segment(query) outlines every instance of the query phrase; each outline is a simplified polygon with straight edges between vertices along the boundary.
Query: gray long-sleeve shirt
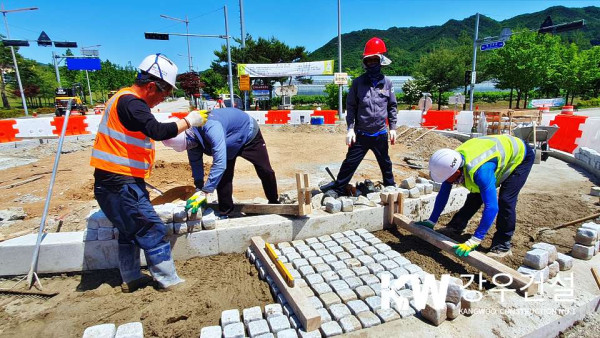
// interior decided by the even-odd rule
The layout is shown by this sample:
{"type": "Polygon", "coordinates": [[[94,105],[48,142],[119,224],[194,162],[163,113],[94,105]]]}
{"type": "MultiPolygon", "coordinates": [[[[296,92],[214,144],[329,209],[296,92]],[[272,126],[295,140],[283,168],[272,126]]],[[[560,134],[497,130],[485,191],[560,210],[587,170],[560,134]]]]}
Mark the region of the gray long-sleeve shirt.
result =
{"type": "Polygon", "coordinates": [[[353,128],[357,131],[368,133],[376,133],[386,129],[386,119],[388,120],[390,130],[396,130],[397,114],[397,102],[391,80],[385,76],[374,85],[366,73],[357,78],[353,81],[347,97],[346,105],[347,111],[346,121],[349,128],[353,128]]]}

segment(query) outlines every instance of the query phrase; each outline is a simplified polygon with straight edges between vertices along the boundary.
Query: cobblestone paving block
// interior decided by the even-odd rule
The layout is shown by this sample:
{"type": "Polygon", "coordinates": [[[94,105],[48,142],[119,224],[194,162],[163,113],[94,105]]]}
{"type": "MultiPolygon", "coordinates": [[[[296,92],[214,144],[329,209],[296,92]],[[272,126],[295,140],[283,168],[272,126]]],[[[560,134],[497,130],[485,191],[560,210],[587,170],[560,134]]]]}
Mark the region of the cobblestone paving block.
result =
{"type": "Polygon", "coordinates": [[[315,243],[319,243],[319,240],[316,238],[315,237],[311,237],[311,238],[304,239],[305,244],[310,246],[310,245],[315,243]]]}
{"type": "Polygon", "coordinates": [[[289,320],[286,316],[282,315],[278,316],[275,316],[268,319],[269,326],[272,332],[276,334],[279,332],[290,328],[290,324],[289,320]]]}
{"type": "Polygon", "coordinates": [[[401,254],[396,251],[392,250],[388,250],[390,251],[386,251],[385,254],[388,258],[392,260],[397,257],[402,257],[401,254]]]}
{"type": "Polygon", "coordinates": [[[369,297],[375,296],[375,291],[374,293],[373,289],[366,285],[361,285],[363,286],[359,286],[355,289],[354,290],[358,296],[360,298],[358,299],[364,300],[369,297]]]}
{"type": "Polygon", "coordinates": [[[345,268],[344,269],[338,270],[337,271],[338,276],[339,274],[340,279],[344,280],[347,278],[356,276],[356,275],[351,269],[345,268]]]}
{"type": "Polygon", "coordinates": [[[324,323],[328,322],[332,320],[332,318],[327,309],[323,308],[316,309],[319,314],[321,318],[321,322],[324,323]]]}
{"type": "Polygon", "coordinates": [[[307,259],[315,257],[317,257],[317,255],[315,251],[311,250],[307,250],[300,253],[303,258],[307,259]]]}
{"type": "Polygon", "coordinates": [[[387,308],[389,309],[379,309],[374,311],[384,324],[385,323],[400,319],[401,318],[397,312],[393,309],[391,308],[387,308]]]}
{"type": "Polygon", "coordinates": [[[291,242],[291,246],[296,248],[298,246],[302,245],[306,245],[304,241],[302,240],[295,240],[291,242]]]}
{"type": "Polygon", "coordinates": [[[340,252],[336,254],[337,259],[341,260],[339,261],[344,261],[348,259],[352,258],[351,254],[350,254],[347,252],[340,252]]]}
{"type": "Polygon", "coordinates": [[[358,266],[360,267],[356,267],[352,268],[352,270],[355,274],[356,276],[360,276],[369,275],[370,273],[369,269],[365,266],[358,266]]]}
{"type": "Polygon", "coordinates": [[[381,308],[381,297],[377,296],[372,296],[370,297],[369,297],[364,300],[367,305],[368,305],[370,310],[374,312],[375,311],[381,308]]]}
{"type": "Polygon", "coordinates": [[[369,311],[369,307],[368,306],[364,301],[359,299],[360,300],[357,300],[351,301],[347,303],[348,308],[354,316],[361,312],[365,311],[369,311]]]}
{"type": "Polygon", "coordinates": [[[323,260],[324,262],[328,264],[334,262],[338,260],[338,258],[337,257],[333,255],[328,252],[327,254],[320,256],[323,260]]]}
{"type": "Polygon", "coordinates": [[[361,249],[365,247],[368,247],[369,245],[369,244],[361,239],[362,240],[353,243],[357,248],[361,249]]]}
{"type": "Polygon", "coordinates": [[[548,265],[549,271],[549,278],[551,279],[555,277],[559,273],[560,269],[560,264],[556,261],[548,265]]]}
{"type": "Polygon", "coordinates": [[[535,243],[532,247],[532,249],[541,249],[546,251],[549,253],[548,262],[549,264],[555,261],[557,257],[558,252],[556,246],[553,245],[548,243],[542,242],[540,243],[535,243]]]}
{"type": "Polygon", "coordinates": [[[336,272],[332,271],[326,271],[322,273],[321,274],[321,275],[326,283],[329,283],[333,281],[338,280],[340,279],[339,275],[336,272]]]}
{"type": "Polygon", "coordinates": [[[304,329],[299,329],[298,328],[297,333],[300,338],[322,338],[322,334],[320,330],[316,330],[309,332],[304,331],[304,329]]]}
{"type": "Polygon", "coordinates": [[[355,258],[352,258],[344,260],[344,262],[348,268],[352,268],[361,266],[362,265],[361,261],[355,258]]]}
{"type": "Polygon", "coordinates": [[[325,243],[329,241],[332,241],[332,239],[330,235],[322,235],[324,236],[319,236],[317,239],[322,243],[324,244],[325,243]]]}
{"type": "Polygon", "coordinates": [[[339,296],[335,293],[334,292],[330,292],[330,293],[323,294],[318,296],[319,298],[322,302],[325,307],[329,308],[333,305],[335,304],[339,304],[343,303],[339,296]]]}
{"type": "Polygon", "coordinates": [[[351,243],[344,243],[340,246],[345,250],[349,252],[350,250],[357,249],[357,246],[355,244],[351,243]]]}
{"type": "Polygon", "coordinates": [[[294,247],[288,246],[286,247],[282,247],[280,250],[282,254],[287,256],[288,255],[292,253],[298,253],[296,249],[294,247]]]}
{"type": "Polygon", "coordinates": [[[425,308],[421,311],[421,315],[426,319],[432,323],[433,325],[438,326],[447,319],[447,308],[446,304],[436,306],[430,298],[426,304],[425,308]]]}
{"type": "Polygon", "coordinates": [[[331,246],[333,247],[328,247],[328,248],[332,254],[337,255],[339,253],[345,252],[343,248],[340,246],[331,246]]]}
{"type": "Polygon", "coordinates": [[[375,284],[380,282],[380,279],[376,276],[372,274],[368,274],[370,275],[366,275],[360,276],[360,278],[363,282],[366,285],[370,285],[375,284]]]}
{"type": "Polygon", "coordinates": [[[310,296],[312,297],[307,297],[309,302],[316,308],[314,309],[318,309],[323,307],[323,303],[322,302],[319,298],[320,297],[314,296],[310,296]]]}
{"type": "Polygon", "coordinates": [[[223,334],[222,335],[222,330],[221,326],[208,326],[210,327],[205,327],[201,329],[200,338],[221,338],[223,334]]]}
{"type": "Polygon", "coordinates": [[[566,271],[571,269],[573,265],[573,257],[570,256],[565,254],[559,253],[557,255],[557,260],[559,264],[560,271],[566,271]]]}
{"type": "Polygon", "coordinates": [[[372,245],[381,253],[384,253],[393,249],[388,245],[384,243],[378,243],[380,244],[376,244],[372,245]]]}
{"type": "Polygon", "coordinates": [[[269,317],[283,315],[283,311],[282,306],[281,304],[268,304],[264,306],[264,311],[266,319],[271,318],[269,317]]]}
{"type": "Polygon", "coordinates": [[[345,237],[346,236],[341,233],[335,233],[330,235],[332,239],[333,240],[334,240],[345,237]]]}
{"type": "Polygon", "coordinates": [[[243,321],[247,327],[248,323],[253,321],[263,319],[262,312],[262,310],[260,306],[257,306],[245,309],[242,311],[243,321]]]}
{"type": "Polygon", "coordinates": [[[368,264],[367,267],[369,270],[371,274],[376,274],[385,271],[385,269],[381,264],[375,263],[370,263],[372,264],[368,264]]]}
{"type": "Polygon", "coordinates": [[[317,264],[321,264],[325,263],[323,259],[323,258],[314,256],[316,257],[312,257],[308,258],[308,260],[309,264],[313,266],[317,264]]]}
{"type": "Polygon", "coordinates": [[[298,335],[295,329],[289,328],[278,332],[276,336],[278,338],[297,338],[298,336],[298,335]]]}
{"type": "Polygon", "coordinates": [[[315,251],[320,250],[326,249],[325,245],[324,244],[317,241],[318,242],[309,245],[311,249],[315,251]]]}
{"type": "Polygon", "coordinates": [[[340,246],[345,243],[351,243],[349,239],[347,237],[343,237],[341,238],[335,239],[335,243],[336,241],[340,246]]]}
{"type": "Polygon", "coordinates": [[[342,261],[334,261],[328,264],[332,268],[332,270],[338,272],[341,270],[347,269],[347,268],[346,264],[342,261]]]}
{"type": "Polygon", "coordinates": [[[362,241],[362,238],[358,235],[354,235],[350,236],[347,236],[348,239],[353,243],[357,242],[362,241]]]}
{"type": "Polygon", "coordinates": [[[378,253],[372,256],[372,257],[375,261],[375,262],[379,263],[383,261],[389,260],[389,258],[385,255],[381,253],[378,253]]]}
{"type": "Polygon", "coordinates": [[[583,260],[590,260],[594,255],[594,246],[587,246],[576,243],[573,246],[572,250],[571,255],[575,258],[583,260]]]}
{"type": "Polygon", "coordinates": [[[362,329],[362,326],[360,322],[356,317],[352,315],[348,315],[339,321],[340,325],[344,331],[344,333],[347,333],[355,331],[362,329]]]}
{"type": "Polygon", "coordinates": [[[314,268],[317,273],[322,273],[327,271],[331,271],[332,270],[330,266],[328,264],[322,263],[320,264],[318,264],[314,265],[314,268]]]}
{"type": "MultiPolygon", "coordinates": [[[[240,322],[236,322],[238,323],[232,323],[225,326],[224,325],[223,332],[223,338],[241,338],[245,337],[245,331],[244,324],[240,322]]],[[[250,323],[251,324],[259,322],[260,321],[258,321],[250,323]]],[[[268,325],[267,327],[267,333],[268,331],[268,325]]]]}
{"type": "Polygon", "coordinates": [[[411,274],[415,274],[421,271],[423,271],[422,268],[415,264],[410,264],[403,267],[411,274]]]}
{"type": "Polygon", "coordinates": [[[342,335],[343,331],[340,325],[335,321],[330,321],[332,322],[325,323],[321,325],[320,330],[321,334],[325,337],[330,337],[338,335],[342,335]]]}
{"type": "MultiPolygon", "coordinates": [[[[263,319],[264,320],[254,321],[249,323],[248,326],[248,333],[251,338],[256,337],[262,334],[265,334],[270,332],[268,321],[263,319]]],[[[242,334],[243,332],[243,324],[242,326],[242,334]]],[[[283,317],[281,315],[277,317],[283,317]]],[[[289,322],[288,320],[288,324],[289,326],[289,322]]]]}
{"type": "Polygon", "coordinates": [[[313,284],[312,288],[316,294],[321,295],[327,293],[329,293],[333,291],[329,284],[325,283],[318,283],[314,285],[313,284]]]}
{"type": "Polygon", "coordinates": [[[369,285],[373,290],[375,292],[376,296],[381,296],[381,283],[379,283],[375,284],[369,285]]]}
{"type": "Polygon", "coordinates": [[[301,266],[299,269],[300,274],[304,277],[308,276],[308,275],[316,273],[315,272],[315,270],[309,265],[304,265],[306,266],[301,266]]]}
{"type": "Polygon", "coordinates": [[[461,302],[460,301],[462,297],[463,290],[462,286],[453,283],[449,283],[448,286],[446,296],[446,302],[449,302],[453,304],[457,304],[461,302]]]}
{"type": "Polygon", "coordinates": [[[525,253],[523,264],[537,270],[540,270],[548,266],[548,259],[549,255],[547,251],[540,249],[533,249],[525,253]]]}
{"type": "Polygon", "coordinates": [[[379,244],[383,243],[382,242],[381,240],[375,237],[367,239],[364,240],[372,246],[379,244]]]}
{"type": "Polygon", "coordinates": [[[392,260],[400,266],[403,267],[403,266],[411,264],[411,262],[406,258],[402,256],[400,256],[392,259],[392,260]]]}
{"type": "Polygon", "coordinates": [[[343,235],[347,237],[356,235],[356,232],[353,230],[347,230],[341,233],[343,234],[343,235]]]}
{"type": "Polygon", "coordinates": [[[278,243],[276,246],[279,250],[283,250],[285,248],[289,248],[291,247],[291,243],[287,242],[280,242],[282,243],[278,243]]]}
{"type": "Polygon", "coordinates": [[[371,256],[367,255],[363,255],[358,257],[357,258],[362,265],[367,266],[370,264],[375,263],[375,261],[371,256]]]}
{"type": "Polygon", "coordinates": [[[354,258],[356,258],[365,255],[364,251],[360,249],[352,249],[347,252],[354,258]]]}
{"type": "Polygon", "coordinates": [[[333,247],[340,246],[332,239],[329,240],[324,242],[323,243],[325,247],[325,248],[329,249],[333,247]]]}
{"type": "Polygon", "coordinates": [[[359,299],[358,298],[357,294],[352,290],[348,288],[346,289],[342,289],[338,291],[336,291],[336,293],[344,304],[346,304],[350,301],[355,300],[359,299]]]}
{"type": "Polygon", "coordinates": [[[312,274],[307,276],[306,276],[305,280],[311,287],[316,284],[322,283],[324,282],[324,278],[319,274],[312,274]]]}
{"type": "Polygon", "coordinates": [[[363,328],[369,328],[381,324],[381,320],[380,319],[377,315],[370,311],[360,312],[356,317],[360,322],[363,328]]]}
{"type": "Polygon", "coordinates": [[[298,252],[301,253],[305,251],[311,251],[310,247],[308,245],[304,244],[300,244],[295,247],[298,252]]]}
{"type": "Polygon", "coordinates": [[[228,324],[240,322],[240,314],[238,309],[232,309],[230,310],[226,310],[222,312],[221,317],[221,326],[226,327],[228,324]]]}
{"type": "Polygon", "coordinates": [[[329,311],[331,314],[333,319],[337,321],[341,319],[346,316],[351,315],[351,312],[347,305],[343,304],[335,304],[329,307],[329,311]]]}
{"type": "Polygon", "coordinates": [[[288,262],[293,262],[293,261],[298,259],[302,259],[301,255],[299,253],[295,252],[294,252],[286,255],[284,256],[287,258],[288,262]]]}
{"type": "Polygon", "coordinates": [[[348,284],[350,288],[354,290],[355,289],[359,286],[363,285],[363,284],[362,280],[358,277],[350,277],[345,280],[348,284]]]}
{"type": "Polygon", "coordinates": [[[116,332],[116,328],[115,324],[101,324],[97,325],[91,326],[85,329],[83,334],[83,338],[110,338],[114,337],[116,332]]]}
{"type": "Polygon", "coordinates": [[[384,268],[386,271],[390,271],[399,267],[399,265],[395,262],[392,260],[387,260],[385,261],[379,262],[384,268]]]}
{"type": "Polygon", "coordinates": [[[299,268],[303,266],[307,266],[309,265],[308,260],[307,260],[303,258],[299,258],[292,261],[292,263],[295,269],[299,270],[299,268]]]}
{"type": "Polygon", "coordinates": [[[359,234],[359,236],[364,240],[362,241],[366,241],[368,239],[375,238],[375,236],[371,233],[366,233],[362,234],[359,234]]]}
{"type": "Polygon", "coordinates": [[[315,252],[319,257],[323,257],[327,255],[331,255],[331,252],[326,248],[323,249],[315,250],[315,252]]]}
{"type": "Polygon", "coordinates": [[[329,282],[330,287],[337,292],[337,291],[350,288],[348,284],[343,280],[336,280],[329,282]]]}
{"type": "Polygon", "coordinates": [[[288,270],[292,276],[293,277],[296,279],[301,279],[302,277],[298,270],[292,269],[288,269],[288,270]]]}
{"type": "Polygon", "coordinates": [[[456,304],[449,302],[446,303],[447,309],[447,315],[446,315],[448,320],[452,320],[456,318],[460,315],[461,305],[460,301],[456,304]]]}
{"type": "Polygon", "coordinates": [[[372,246],[369,246],[361,248],[365,253],[366,254],[370,256],[375,256],[373,255],[379,254],[379,251],[375,248],[372,246]]]}

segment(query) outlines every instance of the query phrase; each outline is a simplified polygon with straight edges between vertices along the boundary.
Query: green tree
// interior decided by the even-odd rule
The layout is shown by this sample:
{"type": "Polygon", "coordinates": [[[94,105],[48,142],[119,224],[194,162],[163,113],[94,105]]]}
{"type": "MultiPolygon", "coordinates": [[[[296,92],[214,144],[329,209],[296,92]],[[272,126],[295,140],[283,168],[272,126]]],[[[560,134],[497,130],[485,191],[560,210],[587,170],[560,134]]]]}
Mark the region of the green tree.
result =
{"type": "Polygon", "coordinates": [[[447,91],[454,89],[462,85],[463,81],[464,56],[457,53],[449,48],[441,47],[434,50],[430,53],[422,56],[416,68],[416,79],[422,83],[424,89],[437,95],[438,110],[441,108],[442,100],[442,94],[447,91]]]}
{"type": "Polygon", "coordinates": [[[205,93],[209,94],[211,97],[216,98],[219,93],[228,91],[226,77],[212,69],[208,69],[200,74],[200,80],[206,85],[203,89],[205,93]]]}
{"type": "MultiPolygon", "coordinates": [[[[4,70],[7,69],[11,69],[14,67],[10,47],[0,47],[0,68],[4,70]]],[[[0,84],[0,94],[2,98],[3,108],[10,109],[11,107],[6,94],[6,84],[4,81],[4,75],[0,84]]],[[[15,53],[18,53],[18,48],[15,48],[15,53]]],[[[1,34],[0,37],[5,38],[1,34]]],[[[15,82],[16,80],[16,73],[15,75],[15,82]]]]}
{"type": "Polygon", "coordinates": [[[404,103],[409,105],[413,105],[417,104],[419,100],[422,95],[423,89],[423,85],[417,80],[408,80],[403,84],[402,89],[404,96],[404,103]]]}
{"type": "Polygon", "coordinates": [[[581,73],[582,89],[584,94],[589,97],[598,97],[600,93],[600,46],[596,46],[581,53],[581,73]]]}

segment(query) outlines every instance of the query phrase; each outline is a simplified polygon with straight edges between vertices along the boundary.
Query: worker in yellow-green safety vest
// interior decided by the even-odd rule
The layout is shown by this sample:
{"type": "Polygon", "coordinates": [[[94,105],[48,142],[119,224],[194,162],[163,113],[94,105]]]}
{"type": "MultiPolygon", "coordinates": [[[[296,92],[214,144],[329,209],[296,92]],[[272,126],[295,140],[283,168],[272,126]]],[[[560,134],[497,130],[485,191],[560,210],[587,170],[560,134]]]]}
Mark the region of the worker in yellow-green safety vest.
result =
{"type": "Polygon", "coordinates": [[[511,240],[515,230],[516,218],[516,206],[519,192],[524,186],[535,159],[534,150],[524,141],[515,137],[506,135],[494,135],[470,139],[454,150],[448,149],[440,149],[433,154],[429,162],[430,176],[436,182],[442,183],[440,191],[436,198],[433,211],[428,220],[416,223],[433,229],[449,198],[452,184],[463,184],[469,191],[465,203],[441,232],[451,236],[459,235],[464,231],[468,222],[483,204],[484,208],[481,220],[473,236],[465,242],[455,246],[455,251],[458,256],[468,256],[482,241],[496,218],[496,231],[492,239],[492,244],[488,256],[499,258],[511,255],[511,240]],[[499,194],[495,191],[499,187],[499,194]]]}

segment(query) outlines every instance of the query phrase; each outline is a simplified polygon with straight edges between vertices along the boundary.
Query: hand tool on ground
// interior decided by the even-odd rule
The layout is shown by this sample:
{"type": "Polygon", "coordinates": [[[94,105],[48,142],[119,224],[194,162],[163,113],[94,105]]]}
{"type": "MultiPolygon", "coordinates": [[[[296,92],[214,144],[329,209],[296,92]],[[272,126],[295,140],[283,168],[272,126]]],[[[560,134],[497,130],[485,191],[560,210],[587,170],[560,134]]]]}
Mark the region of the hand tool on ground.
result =
{"type": "Polygon", "coordinates": [[[163,195],[163,192],[151,184],[147,182],[145,182],[145,183],[147,187],[155,192],[161,196],[163,195]]]}
{"type": "Polygon", "coordinates": [[[592,219],[600,217],[600,213],[594,213],[594,214],[581,218],[562,224],[553,228],[545,228],[538,230],[537,235],[538,236],[544,232],[547,231],[553,231],[567,227],[576,224],[592,219]]]}
{"type": "Polygon", "coordinates": [[[424,133],[418,137],[414,140],[411,142],[415,142],[420,139],[427,134],[437,129],[437,126],[429,130],[424,133]]]}
{"type": "Polygon", "coordinates": [[[180,186],[178,187],[172,188],[164,192],[160,195],[151,200],[151,205],[156,205],[168,203],[179,200],[185,201],[193,195],[196,191],[195,186],[180,186]]]}
{"type": "Polygon", "coordinates": [[[597,268],[595,267],[591,267],[591,271],[599,289],[600,289],[600,273],[599,273],[597,268]]]}
{"type": "Polygon", "coordinates": [[[27,283],[30,290],[37,282],[39,291],[43,289],[40,281],[37,275],[37,267],[41,242],[43,239],[44,228],[52,195],[53,188],[60,158],[62,152],[62,148],[65,136],[67,130],[68,122],[73,104],[73,100],[69,99],[59,140],[56,154],[51,177],[46,199],[43,212],[36,243],[31,263],[31,266],[27,276],[27,283]]]}

